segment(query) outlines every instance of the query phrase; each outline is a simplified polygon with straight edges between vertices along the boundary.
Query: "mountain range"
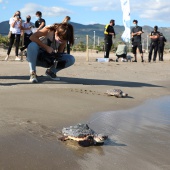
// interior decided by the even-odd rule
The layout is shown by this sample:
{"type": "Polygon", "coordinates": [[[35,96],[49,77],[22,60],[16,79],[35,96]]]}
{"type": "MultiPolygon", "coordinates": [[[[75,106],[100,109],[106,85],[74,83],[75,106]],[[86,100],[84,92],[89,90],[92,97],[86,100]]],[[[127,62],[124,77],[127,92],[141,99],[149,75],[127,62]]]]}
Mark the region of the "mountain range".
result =
{"type": "MultiPolygon", "coordinates": [[[[77,23],[71,22],[72,26],[73,24],[75,35],[75,43],[84,42],[86,41],[86,35],[89,35],[89,44],[93,44],[94,42],[94,36],[95,38],[95,43],[96,45],[99,43],[104,41],[104,38],[103,33],[105,25],[99,24],[93,24],[85,25],[77,23]]],[[[161,27],[157,29],[164,35],[167,40],[166,47],[169,48],[170,48],[170,27],[161,27]]],[[[0,34],[5,35],[7,35],[9,31],[9,21],[4,21],[0,23],[0,34]]],[[[153,29],[152,27],[148,26],[144,25],[146,26],[142,26],[144,32],[142,35],[142,40],[145,45],[147,42],[147,37],[153,29]]],[[[114,27],[116,34],[116,42],[121,40],[121,36],[124,30],[124,26],[116,25],[114,27]]]]}

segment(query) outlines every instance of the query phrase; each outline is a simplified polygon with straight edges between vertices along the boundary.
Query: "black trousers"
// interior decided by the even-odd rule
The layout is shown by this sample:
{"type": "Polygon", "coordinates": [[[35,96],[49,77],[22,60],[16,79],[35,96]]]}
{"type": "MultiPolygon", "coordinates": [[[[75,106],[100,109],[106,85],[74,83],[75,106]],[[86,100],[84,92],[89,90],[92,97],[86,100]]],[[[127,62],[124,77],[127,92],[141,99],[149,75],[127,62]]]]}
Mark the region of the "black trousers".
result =
{"type": "Polygon", "coordinates": [[[15,55],[18,56],[18,52],[20,40],[20,34],[11,34],[9,45],[7,52],[7,55],[9,55],[11,51],[12,47],[14,43],[15,40],[15,55]]]}
{"type": "Polygon", "coordinates": [[[133,54],[136,54],[137,50],[137,47],[141,55],[142,52],[143,54],[142,47],[142,43],[140,42],[133,42],[132,45],[133,54]]]}
{"type": "Polygon", "coordinates": [[[158,45],[158,51],[159,57],[159,61],[163,61],[163,57],[164,49],[164,45],[158,45]]]}
{"type": "Polygon", "coordinates": [[[109,54],[112,46],[112,40],[108,39],[105,39],[105,51],[104,58],[109,58],[109,54]]]}
{"type": "Polygon", "coordinates": [[[152,57],[152,53],[154,49],[153,61],[157,61],[156,60],[158,49],[158,43],[152,42],[150,45],[150,49],[148,57],[148,61],[151,61],[152,57]]]}
{"type": "Polygon", "coordinates": [[[29,34],[24,33],[24,46],[19,49],[22,51],[24,50],[28,47],[29,43],[31,43],[30,37],[32,34],[33,33],[29,34]]]}

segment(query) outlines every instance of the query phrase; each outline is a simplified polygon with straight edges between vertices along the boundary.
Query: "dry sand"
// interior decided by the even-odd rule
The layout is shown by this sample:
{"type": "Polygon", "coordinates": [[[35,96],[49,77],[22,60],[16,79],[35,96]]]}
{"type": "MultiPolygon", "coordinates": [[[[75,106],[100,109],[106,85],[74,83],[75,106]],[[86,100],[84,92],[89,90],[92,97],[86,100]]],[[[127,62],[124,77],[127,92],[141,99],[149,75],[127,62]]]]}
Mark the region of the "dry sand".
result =
{"type": "MultiPolygon", "coordinates": [[[[129,110],[143,103],[149,99],[156,99],[160,97],[170,95],[170,55],[166,53],[164,62],[148,63],[147,62],[141,63],[139,57],[137,63],[127,62],[119,62],[99,63],[95,61],[96,58],[103,57],[103,53],[94,53],[90,52],[90,60],[86,63],[86,53],[73,53],[76,59],[74,66],[59,72],[57,76],[61,77],[61,81],[52,81],[44,75],[45,69],[38,67],[39,84],[31,84],[28,82],[29,76],[28,62],[24,60],[23,62],[13,61],[14,57],[14,53],[12,51],[10,61],[2,61],[5,57],[6,51],[2,49],[0,51],[0,109],[0,170],[35,170],[39,169],[44,170],[66,170],[83,169],[98,170],[102,169],[111,170],[141,170],[145,169],[152,170],[170,170],[170,142],[170,123],[165,126],[165,122],[157,122],[166,118],[157,110],[151,111],[149,119],[145,119],[148,111],[146,106],[142,105],[139,110],[133,110],[130,115],[129,110]],[[100,129],[100,131],[109,132],[109,140],[104,146],[83,148],[79,146],[73,141],[62,142],[57,140],[60,130],[64,127],[72,125],[80,122],[83,123],[91,122],[91,126],[96,130],[100,129]],[[128,93],[129,97],[120,99],[113,97],[108,97],[105,93],[107,89],[119,88],[128,93]],[[143,109],[147,110],[145,114],[139,114],[135,117],[135,113],[143,109]],[[119,110],[127,111],[127,114],[119,112],[119,110]],[[108,116],[108,111],[111,115],[110,111],[114,111],[111,116],[108,116]],[[154,141],[155,137],[159,140],[154,141]],[[103,118],[101,122],[101,114],[103,118]],[[109,129],[111,127],[115,130],[109,129]],[[146,140],[143,138],[147,136],[146,140]]],[[[109,54],[111,58],[115,59],[114,54],[109,54]]],[[[147,60],[147,54],[145,54],[143,59],[147,60]]],[[[170,99],[167,96],[166,101],[170,99]]]]}

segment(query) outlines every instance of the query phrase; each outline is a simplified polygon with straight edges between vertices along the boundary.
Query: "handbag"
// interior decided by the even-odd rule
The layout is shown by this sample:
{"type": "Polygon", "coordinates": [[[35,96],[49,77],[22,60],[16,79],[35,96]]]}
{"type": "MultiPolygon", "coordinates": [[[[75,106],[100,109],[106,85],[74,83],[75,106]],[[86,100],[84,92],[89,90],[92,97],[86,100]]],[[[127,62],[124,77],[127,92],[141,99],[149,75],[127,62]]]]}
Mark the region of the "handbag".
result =
{"type": "Polygon", "coordinates": [[[12,31],[9,31],[8,36],[8,38],[11,38],[12,31]]]}
{"type": "Polygon", "coordinates": [[[56,68],[61,68],[59,69],[65,68],[66,61],[62,59],[62,57],[63,53],[49,53],[42,49],[40,49],[38,54],[37,59],[36,66],[40,66],[43,67],[48,68],[52,66],[54,66],[56,68]]]}

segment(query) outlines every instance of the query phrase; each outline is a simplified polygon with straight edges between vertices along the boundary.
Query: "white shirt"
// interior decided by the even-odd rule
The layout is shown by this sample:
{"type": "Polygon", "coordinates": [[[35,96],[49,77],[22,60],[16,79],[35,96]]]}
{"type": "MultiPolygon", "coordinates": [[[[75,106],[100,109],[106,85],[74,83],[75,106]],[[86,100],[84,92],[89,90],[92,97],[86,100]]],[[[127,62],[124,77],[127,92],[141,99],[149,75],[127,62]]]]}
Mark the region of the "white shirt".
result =
{"type": "Polygon", "coordinates": [[[21,30],[20,27],[21,21],[16,21],[16,23],[15,20],[16,19],[12,17],[12,19],[11,17],[9,21],[10,27],[10,31],[12,31],[12,34],[21,34],[21,30]],[[13,24],[15,22],[14,28],[11,26],[12,22],[13,24]]]}
{"type": "MultiPolygon", "coordinates": [[[[25,22],[21,25],[25,28],[31,28],[29,27],[33,25],[29,22],[30,23],[25,22]]],[[[24,30],[24,33],[29,34],[33,33],[32,32],[31,29],[29,30],[24,30]]]]}

